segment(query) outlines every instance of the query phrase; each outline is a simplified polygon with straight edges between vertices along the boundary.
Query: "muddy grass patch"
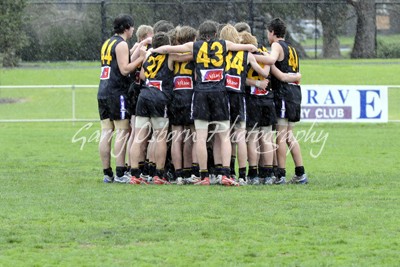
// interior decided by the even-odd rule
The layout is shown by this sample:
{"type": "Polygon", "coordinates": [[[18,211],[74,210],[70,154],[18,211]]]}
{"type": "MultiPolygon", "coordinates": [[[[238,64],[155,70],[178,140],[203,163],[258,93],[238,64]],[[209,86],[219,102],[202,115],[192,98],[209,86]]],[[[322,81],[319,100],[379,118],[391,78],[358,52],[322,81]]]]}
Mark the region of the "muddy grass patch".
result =
{"type": "Polygon", "coordinates": [[[0,104],[8,104],[21,103],[26,102],[26,99],[22,98],[0,98],[0,104]]]}

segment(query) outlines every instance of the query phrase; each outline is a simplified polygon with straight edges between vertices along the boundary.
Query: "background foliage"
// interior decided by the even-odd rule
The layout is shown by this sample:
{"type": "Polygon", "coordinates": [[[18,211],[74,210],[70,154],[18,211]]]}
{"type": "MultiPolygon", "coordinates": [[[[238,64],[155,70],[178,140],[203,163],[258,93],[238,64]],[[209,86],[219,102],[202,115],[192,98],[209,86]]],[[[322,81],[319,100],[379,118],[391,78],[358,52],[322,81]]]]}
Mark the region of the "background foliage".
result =
{"type": "MultiPolygon", "coordinates": [[[[142,24],[152,25],[160,19],[171,21],[175,25],[183,24],[197,27],[204,19],[213,19],[221,23],[235,23],[241,21],[247,21],[252,27],[253,32],[264,45],[268,46],[265,34],[266,23],[273,17],[281,16],[287,21],[290,34],[286,37],[297,46],[300,56],[304,58],[309,56],[331,58],[349,57],[350,52],[353,48],[357,17],[355,10],[346,0],[318,1],[293,0],[245,1],[190,1],[186,0],[154,1],[111,1],[89,0],[73,1],[13,0],[5,0],[0,3],[0,23],[8,26],[0,28],[0,58],[5,66],[15,66],[21,61],[97,60],[102,41],[109,37],[112,33],[111,28],[113,18],[121,13],[131,14],[134,18],[136,27],[142,24]],[[304,38],[304,29],[299,27],[301,19],[309,19],[315,22],[321,21],[324,34],[315,38],[310,37],[304,38]],[[345,47],[340,41],[349,36],[352,40],[351,45],[345,47]]],[[[390,28],[382,28],[377,22],[377,39],[385,39],[389,35],[400,34],[400,1],[395,0],[387,1],[381,1],[375,0],[377,18],[389,19],[390,28]]],[[[378,57],[397,57],[399,53],[397,47],[391,44],[400,41],[398,37],[393,43],[388,41],[378,42],[377,53],[378,57]]],[[[375,29],[367,29],[366,35],[375,40],[375,29]]],[[[131,44],[136,41],[133,37],[131,44]]]]}

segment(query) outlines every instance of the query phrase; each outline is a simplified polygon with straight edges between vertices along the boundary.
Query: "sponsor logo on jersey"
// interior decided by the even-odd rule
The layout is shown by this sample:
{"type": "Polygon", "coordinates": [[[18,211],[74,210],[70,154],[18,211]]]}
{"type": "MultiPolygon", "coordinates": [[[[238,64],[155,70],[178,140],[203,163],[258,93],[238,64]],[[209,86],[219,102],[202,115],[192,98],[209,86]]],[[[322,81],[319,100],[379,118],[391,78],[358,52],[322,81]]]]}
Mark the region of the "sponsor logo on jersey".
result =
{"type": "Polygon", "coordinates": [[[217,82],[222,80],[224,76],[224,72],[223,69],[214,69],[210,70],[200,70],[201,72],[202,78],[202,82],[217,82]]]}
{"type": "Polygon", "coordinates": [[[110,77],[111,68],[108,66],[104,66],[101,68],[101,72],[100,79],[103,80],[109,79],[110,77]]]}
{"type": "Polygon", "coordinates": [[[158,80],[147,80],[146,82],[146,86],[151,87],[153,87],[161,91],[162,91],[162,81],[158,80]]]}
{"type": "Polygon", "coordinates": [[[253,86],[251,86],[251,94],[254,95],[266,95],[270,92],[267,90],[263,89],[253,86]]]}
{"type": "Polygon", "coordinates": [[[193,82],[191,77],[185,76],[178,76],[174,77],[174,90],[189,89],[193,89],[193,82]]]}
{"type": "Polygon", "coordinates": [[[239,76],[235,76],[226,74],[226,87],[236,90],[240,90],[241,84],[241,77],[239,76]]]}

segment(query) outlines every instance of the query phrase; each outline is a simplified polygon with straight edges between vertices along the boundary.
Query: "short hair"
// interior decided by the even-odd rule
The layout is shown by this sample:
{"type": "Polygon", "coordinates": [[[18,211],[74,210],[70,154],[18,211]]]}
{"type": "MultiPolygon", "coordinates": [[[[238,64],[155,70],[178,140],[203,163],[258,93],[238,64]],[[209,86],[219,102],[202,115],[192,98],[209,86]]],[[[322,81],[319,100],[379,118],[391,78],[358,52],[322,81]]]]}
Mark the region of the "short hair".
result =
{"type": "Polygon", "coordinates": [[[240,39],[238,31],[237,31],[233,25],[229,24],[226,24],[221,30],[220,34],[220,38],[226,40],[236,43],[240,43],[240,39]]]}
{"type": "Polygon", "coordinates": [[[245,31],[251,33],[251,29],[250,25],[246,22],[239,22],[234,25],[234,26],[239,33],[245,31]]]}
{"type": "Polygon", "coordinates": [[[125,14],[119,14],[114,20],[113,25],[114,33],[117,34],[121,34],[127,29],[134,26],[134,22],[132,16],[125,14]]]}
{"type": "Polygon", "coordinates": [[[246,31],[242,31],[244,32],[240,32],[239,35],[241,38],[241,43],[244,44],[252,44],[256,46],[258,46],[258,43],[257,38],[250,33],[246,31]]]}
{"type": "Polygon", "coordinates": [[[174,27],[174,26],[170,21],[164,20],[158,20],[153,26],[154,33],[162,32],[166,32],[165,33],[173,29],[174,27]]]}
{"type": "Polygon", "coordinates": [[[141,25],[137,28],[136,33],[137,41],[139,42],[150,36],[152,36],[154,34],[152,26],[146,25],[142,24],[144,25],[141,25]]]}
{"type": "Polygon", "coordinates": [[[182,44],[193,41],[195,40],[198,34],[197,30],[192,27],[188,26],[183,26],[181,27],[180,27],[177,33],[177,40],[176,38],[177,43],[182,44]]]}
{"type": "Polygon", "coordinates": [[[170,45],[170,39],[167,33],[163,32],[159,32],[155,34],[152,39],[152,47],[155,48],[165,45],[170,45]]]}
{"type": "Polygon", "coordinates": [[[177,35],[180,28],[179,24],[178,26],[168,31],[167,33],[170,39],[170,41],[172,45],[176,45],[178,44],[177,41],[177,35]]]}
{"type": "Polygon", "coordinates": [[[215,38],[218,30],[218,23],[212,20],[207,20],[200,24],[199,29],[199,39],[204,40],[211,39],[215,38]]]}
{"type": "Polygon", "coordinates": [[[286,25],[284,21],[280,18],[274,18],[268,23],[267,28],[269,32],[275,31],[274,32],[274,34],[279,38],[284,38],[286,33],[286,25]]]}

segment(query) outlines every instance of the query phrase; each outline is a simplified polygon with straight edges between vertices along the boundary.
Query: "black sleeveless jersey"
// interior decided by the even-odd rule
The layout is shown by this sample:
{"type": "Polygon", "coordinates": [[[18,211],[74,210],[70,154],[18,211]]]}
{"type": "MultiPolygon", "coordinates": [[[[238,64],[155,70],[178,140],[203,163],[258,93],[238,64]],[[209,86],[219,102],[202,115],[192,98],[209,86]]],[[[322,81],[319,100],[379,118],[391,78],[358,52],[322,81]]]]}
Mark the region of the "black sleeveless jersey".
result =
{"type": "Polygon", "coordinates": [[[210,92],[225,91],[225,58],[227,53],[226,44],[224,40],[213,40],[205,41],[202,40],[194,42],[193,47],[193,54],[194,60],[196,67],[196,81],[194,89],[196,91],[210,92]]]}
{"type": "Polygon", "coordinates": [[[141,96],[149,100],[154,100],[154,98],[167,101],[170,101],[171,99],[173,87],[173,71],[169,69],[168,64],[168,54],[163,54],[151,53],[143,64],[144,72],[146,78],[145,83],[141,91],[141,96]]]}
{"type": "MultiPolygon", "coordinates": [[[[266,90],[261,89],[255,86],[246,86],[246,92],[248,95],[265,98],[271,99],[275,98],[272,90],[271,89],[271,83],[270,81],[266,89],[266,90]]],[[[264,76],[263,76],[258,73],[251,67],[247,73],[247,78],[254,80],[260,80],[260,81],[265,79],[264,76]]],[[[265,64],[259,63],[259,64],[263,69],[265,65],[265,64]]],[[[259,52],[257,52],[253,54],[257,54],[260,55],[263,53],[259,52]]],[[[267,79],[271,79],[270,74],[267,79]]]]}
{"type": "Polygon", "coordinates": [[[192,99],[193,92],[194,86],[194,79],[195,65],[193,61],[189,61],[187,62],[174,62],[174,77],[173,96],[174,102],[179,102],[175,104],[191,103],[192,99]]]}
{"type": "MultiPolygon", "coordinates": [[[[298,55],[296,49],[283,40],[278,41],[282,48],[284,53],[284,57],[282,61],[276,61],[275,66],[284,73],[295,73],[299,72],[299,62],[298,55]]],[[[277,79],[276,77],[272,76],[272,87],[276,93],[276,96],[281,99],[281,98],[289,100],[288,98],[292,98],[296,97],[298,98],[300,96],[293,96],[288,90],[289,85],[300,86],[293,83],[288,84],[277,79]]]]}
{"type": "MultiPolygon", "coordinates": [[[[97,97],[100,99],[104,99],[110,96],[114,96],[127,95],[131,81],[130,77],[122,75],[119,68],[116,56],[115,47],[121,42],[126,42],[121,36],[115,35],[110,38],[103,43],[101,50],[101,65],[102,63],[101,71],[99,88],[97,97]]],[[[129,62],[131,60],[128,58],[129,62]]]]}
{"type": "Polygon", "coordinates": [[[239,93],[245,93],[245,85],[247,72],[249,68],[247,63],[248,59],[248,51],[228,51],[226,58],[225,76],[226,82],[226,89],[228,92],[239,93]]]}

